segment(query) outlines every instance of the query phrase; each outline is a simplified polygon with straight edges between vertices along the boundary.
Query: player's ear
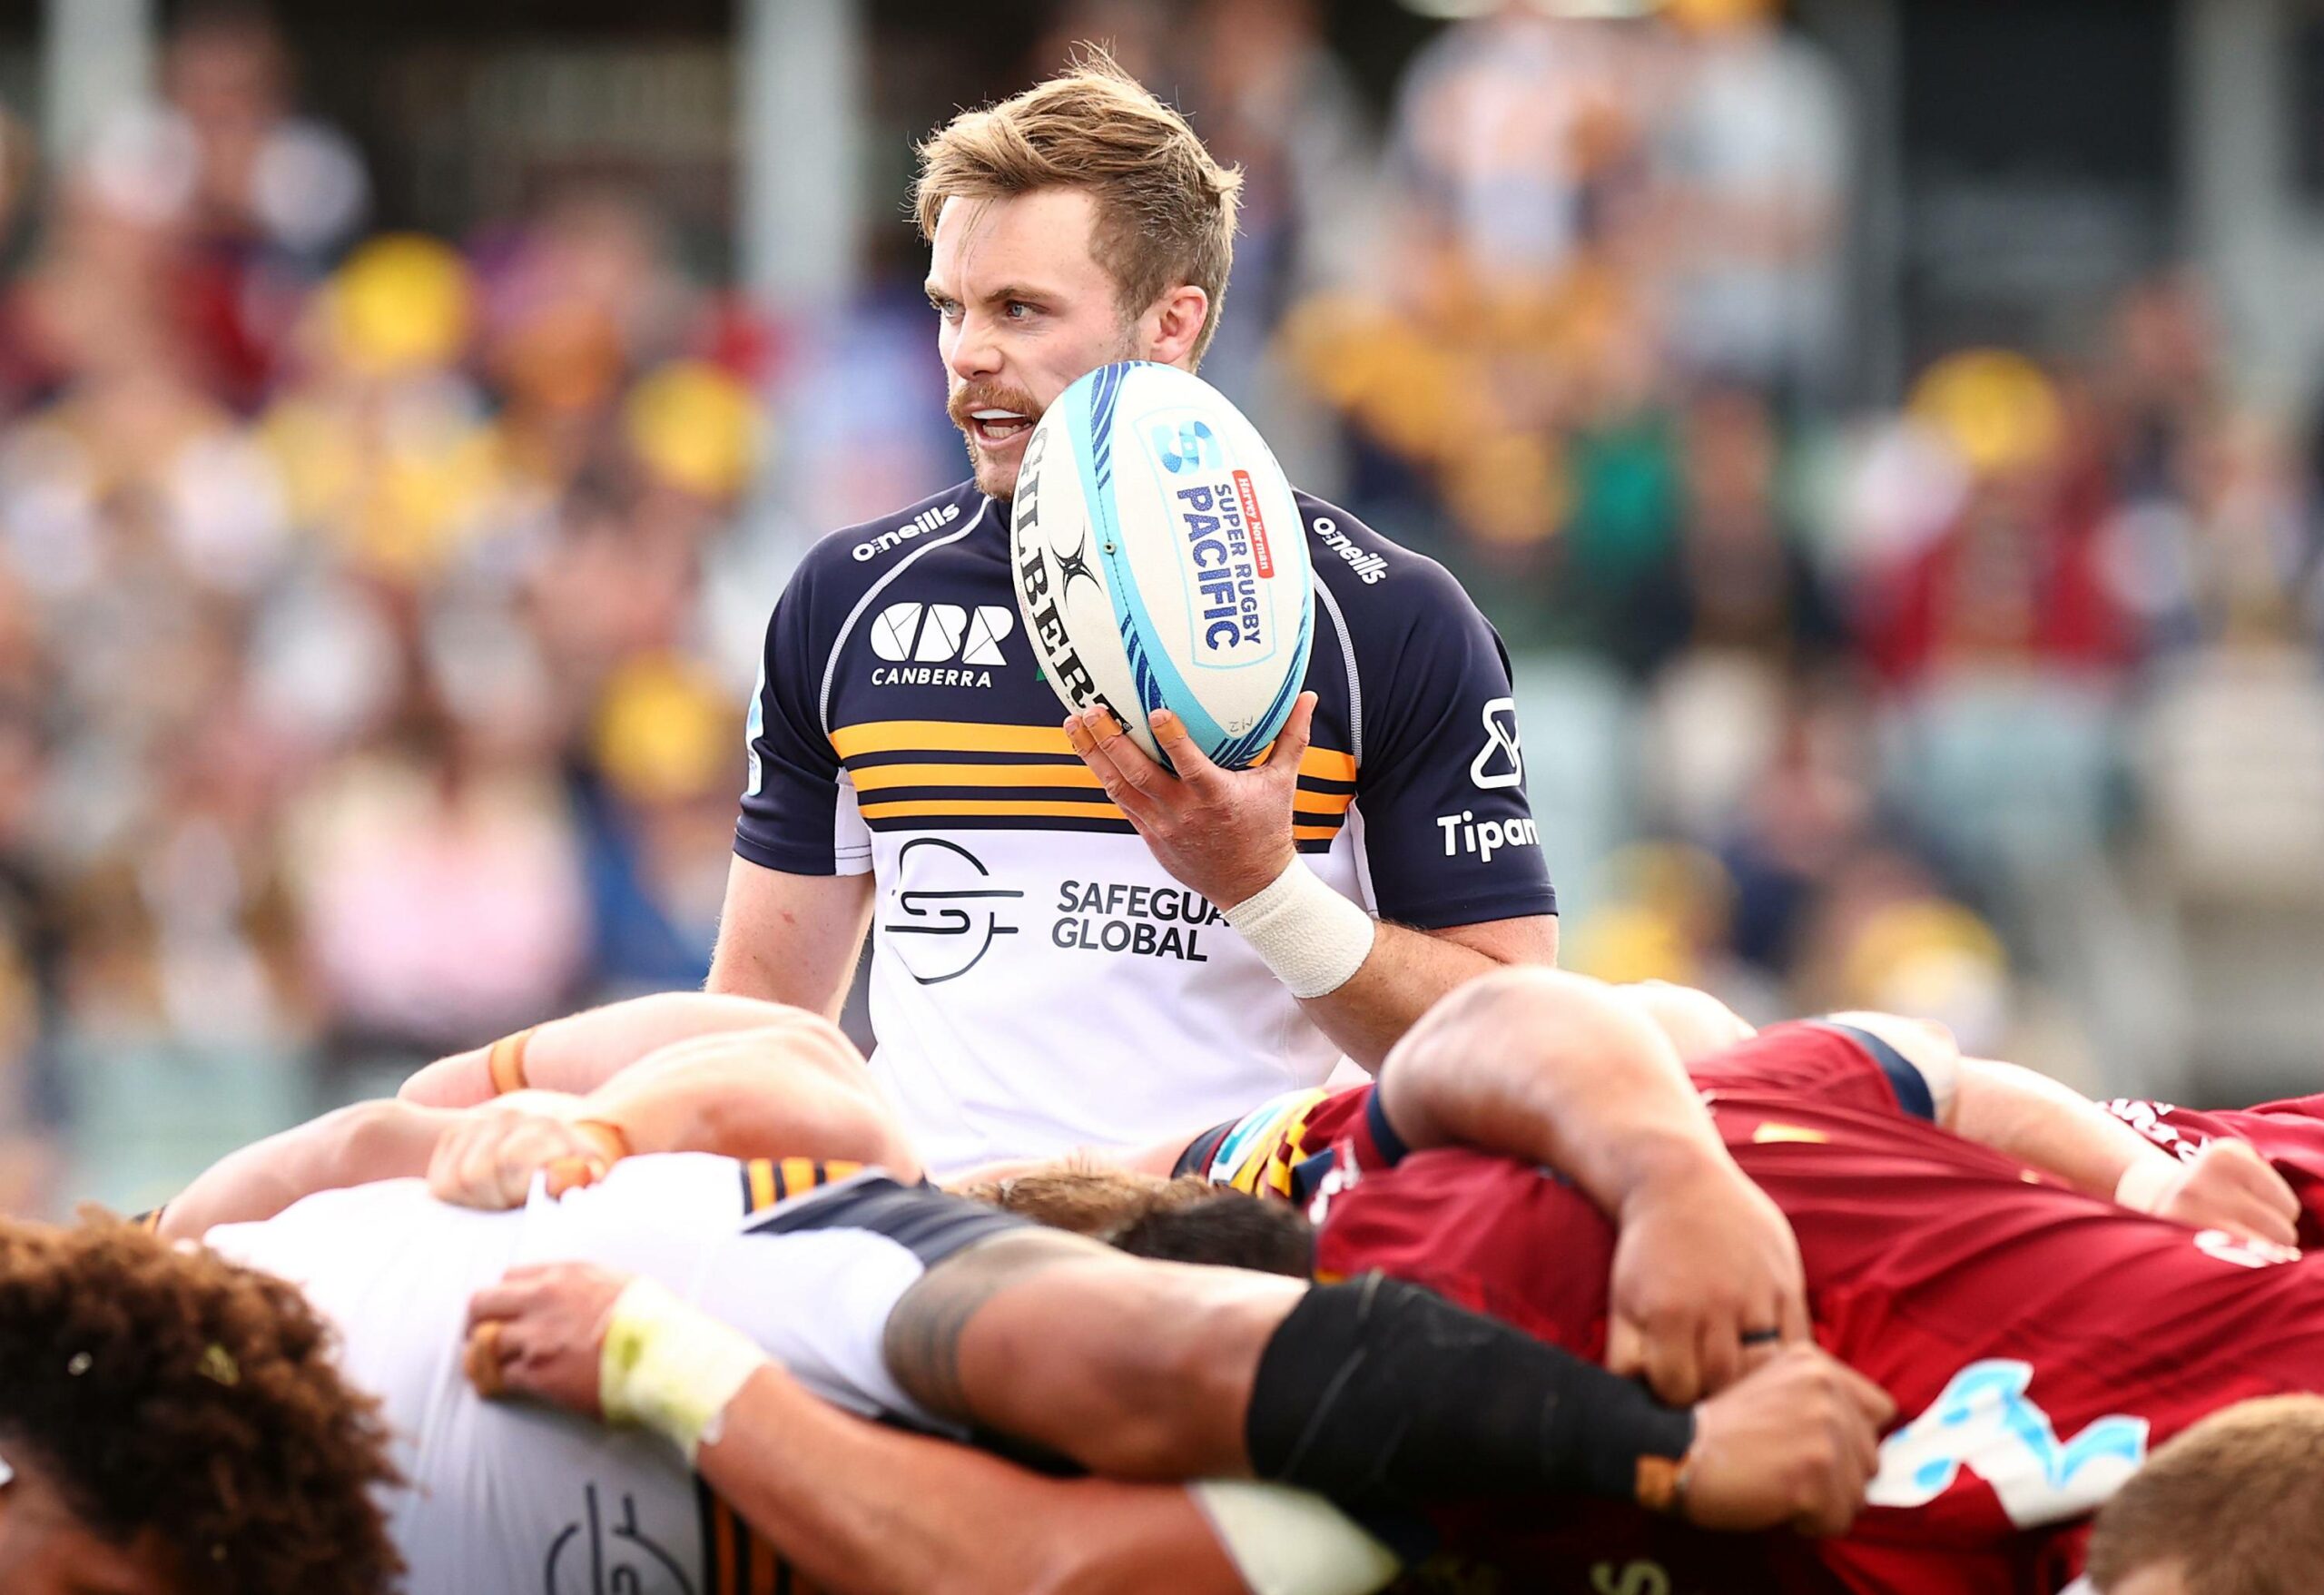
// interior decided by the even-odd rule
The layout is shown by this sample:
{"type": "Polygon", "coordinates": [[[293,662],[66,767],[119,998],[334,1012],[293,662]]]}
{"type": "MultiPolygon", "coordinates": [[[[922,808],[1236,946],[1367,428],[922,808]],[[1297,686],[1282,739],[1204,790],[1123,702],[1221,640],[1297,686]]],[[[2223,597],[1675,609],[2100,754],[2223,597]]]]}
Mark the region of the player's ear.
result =
{"type": "Polygon", "coordinates": [[[1142,317],[1139,330],[1147,350],[1146,359],[1190,369],[1193,353],[1208,321],[1212,307],[1206,291],[1193,284],[1180,284],[1166,290],[1142,317]]]}

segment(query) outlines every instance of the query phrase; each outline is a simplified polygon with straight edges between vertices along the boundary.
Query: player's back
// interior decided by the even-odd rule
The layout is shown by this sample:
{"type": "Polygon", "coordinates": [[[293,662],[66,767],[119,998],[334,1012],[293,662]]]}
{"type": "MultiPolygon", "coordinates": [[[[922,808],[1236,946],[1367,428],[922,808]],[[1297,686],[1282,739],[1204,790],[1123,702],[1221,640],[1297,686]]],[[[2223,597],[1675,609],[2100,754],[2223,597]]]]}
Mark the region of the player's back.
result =
{"type": "Polygon", "coordinates": [[[809,1226],[771,1234],[761,1228],[891,1183],[875,1175],[822,1186],[820,1166],[753,1164],[687,1155],[624,1159],[599,1186],[506,1213],[484,1213],[438,1203],[413,1179],[313,1196],[265,1224],[221,1226],[206,1238],[223,1254],[294,1281],[339,1329],[349,1378],[381,1400],[409,1486],[390,1503],[392,1529],[410,1567],[410,1595],[470,1595],[498,1590],[628,1590],[636,1595],[703,1595],[753,1587],[753,1563],[773,1565],[659,1439],[580,1422],[534,1405],[484,1403],[468,1388],[461,1364],[469,1297],[519,1265],[576,1260],[649,1276],[746,1331],[815,1393],[862,1413],[911,1412],[877,1355],[885,1306],[921,1270],[911,1253],[851,1229],[809,1226]]]}
{"type": "MultiPolygon", "coordinates": [[[[1885,1067],[1856,1037],[1824,1026],[1784,1026],[1695,1072],[1723,1139],[1740,1166],[1784,1210],[1798,1237],[1820,1343],[1888,1390],[1903,1422],[1885,1441],[1869,1510],[1853,1535],[1822,1552],[1825,1563],[1862,1590],[2014,1591],[2044,1555],[2049,1526],[2073,1521],[2119,1486],[2151,1448],[2211,1410],[2250,1395],[2324,1387],[2324,1273],[2308,1262],[2275,1267],[2226,1240],[2138,1216],[2061,1188],[1926,1121],[1927,1088],[1900,1058],[1885,1067]]],[[[1412,1156],[1388,1172],[1365,1171],[1328,1197],[1318,1267],[1340,1274],[1376,1267],[1433,1286],[1590,1357],[1604,1350],[1612,1230],[1581,1194],[1536,1169],[1464,1151],[1412,1156]]],[[[1649,1533],[1676,1592],[1706,1551],[1668,1530],[1649,1533]]],[[[1567,1543],[1579,1567],[1602,1562],[1601,1546],[1626,1542],[1608,1524],[1567,1543]]],[[[1744,1590],[1734,1547],[1698,1587],[1744,1590]]]]}

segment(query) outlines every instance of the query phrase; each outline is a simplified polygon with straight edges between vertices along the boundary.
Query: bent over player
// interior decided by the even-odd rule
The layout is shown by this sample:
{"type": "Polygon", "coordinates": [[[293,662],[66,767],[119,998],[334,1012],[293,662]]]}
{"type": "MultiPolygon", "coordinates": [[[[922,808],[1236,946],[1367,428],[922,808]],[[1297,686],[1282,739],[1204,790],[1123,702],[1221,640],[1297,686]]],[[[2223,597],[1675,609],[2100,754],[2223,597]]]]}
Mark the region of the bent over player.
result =
{"type": "MultiPolygon", "coordinates": [[[[568,1120],[495,1108],[486,1121],[397,1103],[341,1114],[229,1160],[170,1207],[169,1223],[295,1277],[350,1326],[351,1365],[417,1433],[411,1472],[428,1491],[397,1513],[427,1590],[461,1568],[504,1565],[573,1504],[553,1489],[585,1474],[602,1501],[621,1505],[626,1556],[650,1540],[685,1570],[767,1563],[734,1520],[704,1503],[702,1535],[684,1532],[694,1501],[665,1458],[603,1442],[576,1453],[565,1433],[458,1399],[457,1337],[403,1334],[381,1308],[431,1324],[477,1291],[487,1324],[528,1306],[527,1275],[491,1284],[509,1265],[575,1255],[654,1275],[752,1332],[740,1355],[687,1350],[639,1358],[635,1384],[719,1385],[714,1396],[602,1397],[605,1408],[684,1424],[708,1476],[812,1575],[850,1588],[920,1589],[909,1570],[882,1583],[862,1570],[960,1541],[996,1590],[1028,1565],[1136,1570],[1174,1543],[1194,1549],[1117,1588],[1197,1590],[1219,1576],[1284,1590],[1256,1574],[1248,1536],[1272,1510],[1204,1489],[1215,1541],[1185,1492],[1072,1499],[989,1459],[921,1442],[899,1458],[894,1440],[824,1418],[816,1429],[838,1457],[826,1470],[793,1450],[803,1391],[747,1378],[766,1352],[832,1400],[946,1426],[976,1421],[1113,1471],[1157,1477],[1256,1464],[1267,1472],[1313,1465],[1304,1436],[1328,1405],[1347,1432],[1324,1450],[1344,1469],[1353,1444],[1373,1485],[1426,1493],[1547,1480],[1628,1497],[1660,1474],[1634,1471],[1648,1453],[1697,1456],[1692,1509],[1715,1521],[1845,1522],[1868,1459],[1876,1394],[1807,1352],[1688,1418],[1585,1366],[1512,1354],[1522,1341],[1442,1317],[1423,1297],[1324,1295],[1294,1324],[1303,1295],[1286,1282],[1149,1265],[1018,1225],[980,1207],[831,1164],[606,1157],[724,1128],[667,1090],[684,1071],[710,1103],[756,1103],[767,1113],[753,1134],[898,1153],[843,1042],[827,1024],[796,1016],[790,1030],[705,1036],[620,1074],[568,1120]],[[429,1202],[411,1181],[313,1197],[265,1224],[211,1224],[271,1212],[320,1174],[407,1170],[436,1160],[448,1189],[507,1200],[570,1149],[598,1164],[596,1186],[513,1214],[477,1214],[429,1202]],[[879,1480],[891,1475],[990,1509],[872,1533],[879,1480]],[[1393,1362],[1400,1379],[1349,1404],[1315,1372],[1350,1350],[1380,1361],[1389,1338],[1417,1336],[1393,1362]],[[736,1400],[779,1431],[763,1448],[705,1439],[704,1416],[736,1400]],[[499,1117],[570,1136],[533,1142],[535,1165],[513,1170],[487,1134],[499,1117]],[[1009,1523],[1008,1541],[977,1542],[976,1523],[1009,1523]],[[462,1511],[497,1500],[498,1511],[479,1524],[462,1511]],[[342,1239],[355,1229],[378,1239],[359,1252],[342,1239]],[[834,1056],[800,1045],[822,1034],[834,1056]]],[[[529,1389],[555,1350],[524,1328],[480,1336],[474,1365],[529,1389]]],[[[588,1392],[594,1411],[603,1364],[591,1353],[588,1392]]],[[[681,1312],[665,1300],[643,1330],[681,1312]]]]}
{"type": "Polygon", "coordinates": [[[1195,369],[1216,328],[1228,281],[1238,175],[1216,163],[1179,114],[1099,56],[1009,101],[960,116],[923,145],[914,202],[932,254],[926,288],[973,479],[816,545],[774,606],[749,726],[748,776],[710,987],[835,1012],[871,925],[873,1064],[931,1167],[1142,1140],[1155,1125],[1228,1117],[1292,1083],[1320,1084],[1343,1052],[1369,1066],[1444,990],[1500,963],[1554,960],[1556,902],[1529,813],[1508,664],[1496,635],[1449,575],[1315,497],[1298,499],[1315,576],[1315,634],[1306,687],[1269,760],[1246,772],[1213,768],[1167,714],[1153,723],[1176,773],[1138,753],[1108,715],[1059,727],[1058,703],[1019,626],[1009,560],[1010,501],[1033,423],[1075,379],[1124,359],[1195,369]]]}
{"type": "Polygon", "coordinates": [[[333,1364],[330,1331],[290,1287],[203,1252],[176,1250],[123,1223],[98,1217],[69,1230],[0,1220],[0,1588],[12,1595],[389,1595],[400,1568],[371,1492],[394,1482],[386,1433],[370,1402],[350,1391],[333,1364]]]}
{"type": "MultiPolygon", "coordinates": [[[[1693,1067],[1693,1078],[1735,1162],[1780,1206],[1798,1235],[1819,1343],[1896,1397],[1902,1423],[1884,1440],[1866,1511],[1844,1538],[1813,1546],[1773,1540],[1752,1554],[1620,1513],[1462,1520],[1462,1543],[1503,1566],[1654,1565],[1673,1591],[1844,1590],[1969,1595],[2053,1588],[2072,1572],[2087,1514],[2134,1472],[2152,1448],[2210,1413],[2251,1397],[2324,1389],[2324,1262],[2215,1229],[2162,1222],[2065,1188],[2018,1160],[1941,1128],[1965,1120],[1974,1076],[1940,1046],[1905,1053],[1872,1032],[1813,1022],[1777,1027],[1693,1067]]],[[[1494,1100],[1493,1088],[1465,1088],[1483,1058],[1535,1049],[1535,1038],[1620,1032],[1587,981],[1544,974],[1481,982],[1431,1016],[1373,1088],[1344,1094],[1307,1123],[1324,1140],[1317,1163],[1295,1180],[1316,1216],[1319,1275],[1377,1269],[1423,1283],[1589,1356],[1608,1351],[1606,1279],[1617,1249],[1604,1219],[1579,1192],[1521,1161],[1436,1145],[1449,1124],[1494,1100]]],[[[1587,1590],[1575,1582],[1512,1582],[1506,1589],[1587,1590]]]]}

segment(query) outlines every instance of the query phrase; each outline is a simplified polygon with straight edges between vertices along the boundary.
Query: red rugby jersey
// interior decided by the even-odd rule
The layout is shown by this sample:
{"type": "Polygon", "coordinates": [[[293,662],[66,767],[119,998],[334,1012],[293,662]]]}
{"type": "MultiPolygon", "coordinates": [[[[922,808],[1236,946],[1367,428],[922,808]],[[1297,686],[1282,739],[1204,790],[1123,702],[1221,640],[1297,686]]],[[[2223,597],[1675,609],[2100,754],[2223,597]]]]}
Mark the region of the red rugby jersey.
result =
{"type": "MultiPolygon", "coordinates": [[[[2324,1262],[2270,1265],[2221,1236],[2144,1217],[2065,1189],[1903,1110],[1918,1079],[1896,1082],[1849,1033],[1813,1024],[1776,1027],[1694,1072],[1724,1141],[1741,1167],[1785,1210],[1799,1237],[1819,1343],[1886,1388],[1899,1404],[1868,1510],[1844,1541],[1714,1537],[1597,1503],[1557,1503],[1447,1521],[1462,1545],[1507,1570],[1501,1583],[1463,1588],[1585,1592],[1854,1590],[1892,1595],[2014,1595],[2057,1589],[2078,1554],[2078,1524],[2152,1449],[2211,1411],[2249,1396],[2324,1389],[2324,1262]]],[[[1513,1160],[1454,1149],[1417,1153],[1384,1168],[1354,1104],[1345,1105],[1338,1159],[1319,1187],[1319,1273],[1380,1271],[1423,1285],[1594,1359],[1604,1349],[1613,1230],[1568,1184],[1513,1160]]]]}
{"type": "Polygon", "coordinates": [[[2301,1203],[2299,1244],[2304,1250],[2324,1247],[2324,1095],[2273,1102],[2245,1110],[2197,1110],[2145,1099],[2113,1099],[2102,1106],[2164,1150],[2190,1161],[2212,1140],[2229,1137],[2247,1141],[2283,1176],[2301,1203]]]}

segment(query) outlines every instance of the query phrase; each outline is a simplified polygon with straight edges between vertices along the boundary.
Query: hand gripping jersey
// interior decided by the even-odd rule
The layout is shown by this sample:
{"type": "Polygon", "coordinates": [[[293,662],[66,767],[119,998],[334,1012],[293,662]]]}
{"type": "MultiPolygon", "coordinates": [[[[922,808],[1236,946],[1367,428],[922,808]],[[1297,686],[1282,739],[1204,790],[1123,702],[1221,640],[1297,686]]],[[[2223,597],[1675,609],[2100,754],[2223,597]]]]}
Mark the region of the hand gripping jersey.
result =
{"type": "Polygon", "coordinates": [[[2191,1160],[2211,1141],[2222,1138],[2243,1139],[2272,1165],[2291,1187],[2300,1205],[2298,1244],[2304,1250],[2324,1249],[2324,1095],[2271,1102],[2244,1110],[2197,1110],[2152,1100],[2114,1099],[2102,1105],[2162,1149],[2184,1160],[2191,1160]]]}
{"type": "MultiPolygon", "coordinates": [[[[1060,710],[1020,627],[1008,566],[1007,508],[964,485],[881,523],[836,534],[811,552],[774,609],[749,729],[750,762],[735,851],[752,863],[800,875],[873,874],[872,1061],[931,1168],[1147,1139],[1157,1126],[1226,1117],[1287,1088],[1322,1083],[1338,1054],[1209,901],[1169,877],[1068,744],[1060,710]]],[[[1306,683],[1321,698],[1295,802],[1295,844],[1326,882],[1381,918],[1427,930],[1555,911],[1555,901],[1528,808],[1506,657],[1492,630],[1442,568],[1379,537],[1332,506],[1299,497],[1316,575],[1316,634],[1306,683]]]]}
{"type": "MultiPolygon", "coordinates": [[[[1874,1595],[2047,1595],[2073,1575],[2083,1519],[2165,1440],[2213,1410],[2257,1395],[2324,1389],[2324,1256],[2276,1265],[2227,1239],[2136,1215],[2061,1187],[1927,1121],[1928,1089],[1909,1064],[1851,1032],[1814,1024],[1778,1026],[1693,1071],[1727,1147],[1791,1221],[1801,1246],[1818,1342],[1882,1385],[1899,1405],[1867,1511],[1845,1540],[1711,1537],[1620,1507],[1558,1505],[1447,1517],[1448,1543],[1473,1561],[1427,1588],[1492,1592],[1654,1590],[1678,1595],[1856,1590],[1874,1595]]],[[[1342,1277],[1375,1270],[1418,1283],[1593,1359],[1604,1353],[1613,1230],[1569,1184],[1514,1160],[1462,1150],[1422,1151],[1387,1167],[1363,1088],[1328,1098],[1308,1115],[1303,1141],[1337,1140],[1328,1158],[1258,1154],[1260,1164],[1287,1167],[1320,1216],[1317,1273],[1342,1277]]]]}
{"type": "Polygon", "coordinates": [[[641,1432],[601,1428],[531,1403],[483,1402],[463,1377],[464,1322],[469,1296],[519,1265],[578,1259],[648,1275],[747,1334],[815,1394],[863,1416],[891,1416],[947,1433],[893,1383],[881,1357],[881,1336],[893,1303],[936,1261],[1019,1220],[878,1174],[795,1159],[750,1164],[688,1155],[625,1158],[596,1186],[508,1213],[485,1213],[437,1203],[416,1179],[314,1195],[267,1223],[219,1226],[205,1240],[224,1255],[295,1282],[338,1330],[347,1377],[381,1401],[409,1484],[388,1503],[394,1538],[410,1567],[409,1595],[461,1595],[522,1590],[596,1595],[812,1595],[725,1507],[693,1479],[667,1442],[641,1432]]]}

